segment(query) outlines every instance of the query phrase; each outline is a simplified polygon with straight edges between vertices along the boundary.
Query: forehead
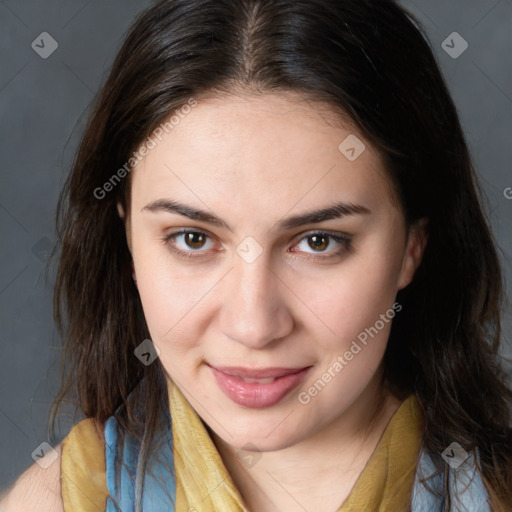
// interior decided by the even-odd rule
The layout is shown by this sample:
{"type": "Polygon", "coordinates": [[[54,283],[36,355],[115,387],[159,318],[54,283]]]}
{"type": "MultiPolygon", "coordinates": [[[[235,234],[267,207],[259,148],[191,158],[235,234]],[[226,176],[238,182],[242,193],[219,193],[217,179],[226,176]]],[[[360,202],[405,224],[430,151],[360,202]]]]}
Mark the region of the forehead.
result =
{"type": "Polygon", "coordinates": [[[162,137],[135,168],[132,177],[132,200],[138,204],[164,197],[178,197],[208,203],[238,205],[248,208],[265,206],[272,209],[289,210],[300,200],[303,208],[330,200],[342,199],[355,202],[389,197],[388,179],[379,154],[357,132],[352,124],[326,104],[309,101],[294,93],[258,96],[229,96],[198,99],[197,104],[181,117],[170,132],[162,137]]]}

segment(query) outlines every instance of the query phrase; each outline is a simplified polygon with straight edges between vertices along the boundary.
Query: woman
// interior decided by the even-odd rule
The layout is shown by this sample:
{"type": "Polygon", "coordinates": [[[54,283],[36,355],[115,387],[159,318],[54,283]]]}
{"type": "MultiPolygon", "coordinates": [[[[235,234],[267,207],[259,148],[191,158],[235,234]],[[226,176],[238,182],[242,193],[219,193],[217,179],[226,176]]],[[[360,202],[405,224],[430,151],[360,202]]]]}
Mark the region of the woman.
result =
{"type": "Polygon", "coordinates": [[[65,333],[68,376],[57,403],[75,387],[84,418],[57,447],[61,462],[21,479],[6,500],[7,511],[29,485],[39,485],[32,502],[49,510],[293,511],[298,510],[444,510],[511,511],[512,495],[510,403],[512,398],[499,361],[502,278],[495,246],[480,203],[480,192],[456,111],[431,51],[411,15],[392,1],[360,0],[166,0],[145,11],[132,27],[97,101],[59,205],[60,261],[55,300],[57,323],[65,333]]]}

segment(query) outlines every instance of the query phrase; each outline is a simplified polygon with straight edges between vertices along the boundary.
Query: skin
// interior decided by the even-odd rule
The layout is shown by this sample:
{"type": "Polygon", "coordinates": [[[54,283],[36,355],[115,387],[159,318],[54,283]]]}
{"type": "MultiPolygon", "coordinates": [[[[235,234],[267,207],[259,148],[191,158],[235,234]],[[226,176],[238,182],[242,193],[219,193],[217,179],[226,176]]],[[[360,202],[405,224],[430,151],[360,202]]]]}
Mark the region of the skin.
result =
{"type": "Polygon", "coordinates": [[[344,501],[377,444],[389,420],[401,403],[381,383],[382,360],[391,328],[391,321],[305,406],[298,401],[298,392],[309,389],[348,348],[360,332],[373,325],[395,303],[397,291],[411,283],[425,248],[426,236],[422,223],[407,232],[403,214],[395,199],[379,154],[348,122],[335,115],[326,105],[308,102],[294,93],[283,94],[212,97],[199,100],[197,105],[132,171],[130,211],[118,210],[126,223],[127,240],[133,259],[137,286],[153,342],[158,346],[162,365],[203,420],[248,508],[263,511],[316,509],[335,510],[344,501]],[[272,407],[253,409],[234,404],[219,388],[207,364],[253,368],[312,366],[303,385],[272,407]],[[279,231],[274,226],[285,217],[327,207],[340,200],[365,206],[370,212],[279,231]],[[169,212],[144,210],[145,206],[158,199],[173,199],[214,214],[229,223],[231,230],[169,212]],[[350,134],[355,134],[367,147],[355,161],[349,161],[337,147],[350,134]],[[248,236],[253,237],[264,251],[250,264],[236,253],[237,246],[248,236]],[[309,237],[321,230],[351,235],[350,250],[329,237],[319,250],[309,237]],[[209,235],[188,246],[184,235],[164,243],[165,236],[185,228],[202,230],[209,235]],[[257,448],[259,460],[252,468],[245,467],[236,453],[248,443],[257,448]],[[192,252],[195,258],[179,259],[170,247],[192,252]]]}

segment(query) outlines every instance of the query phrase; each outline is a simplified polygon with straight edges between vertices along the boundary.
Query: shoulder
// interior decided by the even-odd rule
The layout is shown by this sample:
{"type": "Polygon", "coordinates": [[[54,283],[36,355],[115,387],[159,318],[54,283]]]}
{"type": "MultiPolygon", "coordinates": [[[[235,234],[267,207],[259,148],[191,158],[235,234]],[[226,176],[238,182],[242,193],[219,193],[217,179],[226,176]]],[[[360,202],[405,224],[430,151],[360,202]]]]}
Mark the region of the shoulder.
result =
{"type": "MultiPolygon", "coordinates": [[[[63,503],[61,493],[61,470],[59,462],[62,452],[62,442],[53,448],[59,457],[46,466],[46,464],[36,463],[32,464],[16,481],[0,501],[0,512],[32,512],[37,509],[40,512],[64,512],[63,503]]],[[[45,457],[55,457],[55,453],[51,451],[51,454],[46,454],[45,457]]]]}
{"type": "Polygon", "coordinates": [[[85,457],[89,451],[104,447],[104,427],[93,418],[86,418],[73,426],[67,436],[62,440],[62,448],[63,454],[68,454],[71,452],[85,457]]]}
{"type": "Polygon", "coordinates": [[[35,463],[26,470],[2,498],[0,502],[0,512],[34,512],[63,512],[67,510],[80,510],[84,512],[91,510],[104,510],[107,494],[105,478],[105,468],[104,439],[101,425],[91,418],[87,418],[73,426],[67,436],[54,448],[55,452],[44,455],[53,459],[49,464],[35,463]]]}

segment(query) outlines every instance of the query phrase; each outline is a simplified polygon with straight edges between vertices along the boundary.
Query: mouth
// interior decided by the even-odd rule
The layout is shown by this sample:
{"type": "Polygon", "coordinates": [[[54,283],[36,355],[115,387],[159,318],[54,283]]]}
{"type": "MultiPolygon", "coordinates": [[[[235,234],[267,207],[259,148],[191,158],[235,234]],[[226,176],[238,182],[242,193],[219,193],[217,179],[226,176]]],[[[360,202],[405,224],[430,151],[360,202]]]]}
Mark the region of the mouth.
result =
{"type": "Polygon", "coordinates": [[[251,408],[258,408],[269,407],[279,402],[303,381],[312,366],[295,368],[272,367],[260,369],[252,369],[241,367],[229,367],[208,365],[212,372],[218,386],[222,392],[236,404],[251,408]]]}

